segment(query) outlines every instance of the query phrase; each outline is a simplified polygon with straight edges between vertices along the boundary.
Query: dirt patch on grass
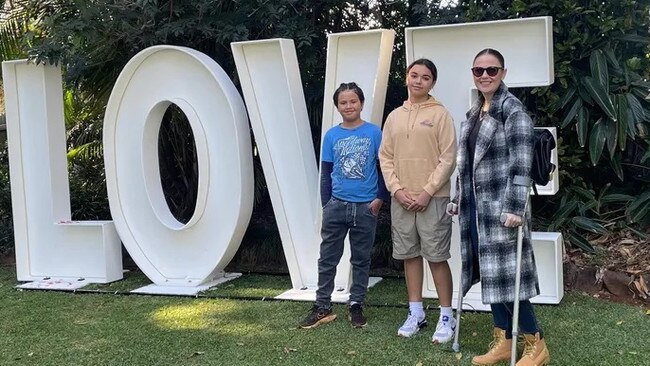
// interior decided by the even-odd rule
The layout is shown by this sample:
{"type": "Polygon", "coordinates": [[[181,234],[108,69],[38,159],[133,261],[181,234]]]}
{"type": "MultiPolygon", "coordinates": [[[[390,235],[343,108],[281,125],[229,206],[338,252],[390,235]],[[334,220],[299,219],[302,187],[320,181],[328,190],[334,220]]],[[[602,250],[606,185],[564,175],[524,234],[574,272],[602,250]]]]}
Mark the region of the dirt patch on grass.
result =
{"type": "Polygon", "coordinates": [[[0,250],[0,266],[15,266],[15,254],[13,249],[9,249],[8,251],[2,252],[0,250]]]}
{"type": "Polygon", "coordinates": [[[567,248],[564,266],[564,282],[567,289],[588,293],[595,297],[599,297],[614,301],[638,305],[645,305],[650,304],[650,239],[640,238],[638,234],[631,231],[621,231],[594,238],[590,240],[595,249],[594,253],[586,253],[582,250],[567,248]]]}

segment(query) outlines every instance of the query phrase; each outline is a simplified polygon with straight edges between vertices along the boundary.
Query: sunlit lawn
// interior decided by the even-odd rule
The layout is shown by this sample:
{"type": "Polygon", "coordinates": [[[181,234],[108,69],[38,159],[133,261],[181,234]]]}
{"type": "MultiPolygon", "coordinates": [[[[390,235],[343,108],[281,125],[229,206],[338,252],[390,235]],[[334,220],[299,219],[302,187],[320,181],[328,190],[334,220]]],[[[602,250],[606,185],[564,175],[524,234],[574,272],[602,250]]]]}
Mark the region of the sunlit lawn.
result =
{"type": "MultiPolygon", "coordinates": [[[[369,291],[367,313],[370,322],[366,329],[352,329],[347,320],[346,308],[340,304],[334,308],[339,318],[332,323],[312,330],[296,330],[297,323],[306,313],[311,304],[305,303],[266,300],[290,287],[289,277],[248,275],[207,292],[206,297],[194,298],[132,295],[21,291],[14,290],[15,276],[12,268],[0,268],[0,365],[414,365],[471,365],[471,356],[484,351],[491,333],[490,316],[485,313],[464,313],[461,339],[462,355],[459,360],[448,345],[435,346],[430,343],[431,327],[410,339],[397,338],[396,331],[406,314],[404,285],[400,279],[386,279],[369,291]]],[[[572,294],[566,296],[561,306],[538,306],[538,315],[547,335],[553,365],[650,365],[650,318],[642,308],[607,302],[586,296],[572,294]]],[[[121,282],[106,286],[94,286],[95,290],[123,293],[148,281],[136,274],[121,282]]],[[[429,301],[429,318],[433,323],[438,315],[433,301],[429,301]]]]}

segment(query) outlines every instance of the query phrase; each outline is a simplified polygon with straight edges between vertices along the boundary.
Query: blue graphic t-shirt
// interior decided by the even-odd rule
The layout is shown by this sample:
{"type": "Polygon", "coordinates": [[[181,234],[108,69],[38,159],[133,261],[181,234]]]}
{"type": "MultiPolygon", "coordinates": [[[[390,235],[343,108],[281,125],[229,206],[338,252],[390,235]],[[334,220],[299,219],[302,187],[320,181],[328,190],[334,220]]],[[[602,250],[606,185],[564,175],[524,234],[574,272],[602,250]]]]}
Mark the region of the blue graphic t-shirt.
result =
{"type": "Polygon", "coordinates": [[[378,176],[377,167],[378,151],[381,141],[381,128],[371,123],[366,122],[353,129],[346,129],[339,125],[332,128],[326,133],[323,143],[322,156],[321,161],[333,162],[332,181],[332,197],[351,202],[369,202],[377,197],[378,185],[378,176]]]}

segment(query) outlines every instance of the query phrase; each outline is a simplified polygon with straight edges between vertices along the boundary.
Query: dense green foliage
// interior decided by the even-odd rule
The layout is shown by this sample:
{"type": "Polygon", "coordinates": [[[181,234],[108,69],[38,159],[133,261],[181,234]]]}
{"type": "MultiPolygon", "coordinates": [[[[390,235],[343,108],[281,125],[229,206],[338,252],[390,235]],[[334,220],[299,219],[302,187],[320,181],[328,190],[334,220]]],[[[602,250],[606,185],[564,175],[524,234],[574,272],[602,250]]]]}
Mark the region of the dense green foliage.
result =
{"type": "Polygon", "coordinates": [[[0,155],[0,235],[0,252],[13,245],[13,232],[12,221],[11,198],[11,193],[9,185],[8,155],[6,152],[6,145],[0,155]]]}
{"type": "Polygon", "coordinates": [[[560,127],[561,149],[560,168],[562,190],[559,195],[548,200],[549,210],[537,211],[540,222],[551,230],[562,230],[570,242],[590,251],[592,246],[585,238],[584,231],[601,235],[610,230],[625,228],[645,230],[650,226],[650,118],[650,104],[648,98],[650,61],[647,57],[649,19],[647,1],[544,1],[532,3],[514,0],[512,10],[526,16],[548,13],[554,16],[554,48],[556,83],[549,88],[535,88],[525,98],[541,125],[560,127]]]}
{"type": "MultiPolygon", "coordinates": [[[[26,54],[40,62],[60,63],[64,68],[73,202],[74,218],[108,217],[101,158],[101,126],[104,107],[113,84],[122,68],[130,58],[143,49],[156,44],[171,44],[194,48],[214,58],[238,84],[230,49],[230,42],[279,37],[294,39],[317,152],[320,130],[327,33],[350,31],[379,27],[394,29],[397,33],[392,72],[387,95],[386,112],[399,105],[407,94],[403,86],[404,54],[404,27],[549,15],[555,19],[553,28],[556,82],[550,87],[515,90],[540,126],[559,126],[559,140],[561,192],[553,197],[534,198],[536,223],[540,230],[561,230],[569,242],[588,251],[593,250],[587,236],[625,229],[645,238],[650,222],[650,104],[648,98],[650,61],[648,57],[650,1],[540,0],[451,1],[406,0],[386,2],[361,2],[357,5],[338,0],[300,2],[293,0],[265,1],[226,1],[200,0],[188,2],[147,0],[126,1],[96,0],[11,1],[14,10],[0,20],[0,51],[11,50],[12,55],[26,54]]],[[[194,147],[182,115],[169,113],[161,133],[161,170],[166,171],[163,182],[170,206],[180,220],[187,220],[191,214],[196,175],[193,165],[194,147]]],[[[251,229],[267,233],[264,240],[277,243],[277,235],[259,160],[255,157],[256,207],[251,229]]],[[[388,256],[389,238],[380,234],[378,252],[388,256]]]]}

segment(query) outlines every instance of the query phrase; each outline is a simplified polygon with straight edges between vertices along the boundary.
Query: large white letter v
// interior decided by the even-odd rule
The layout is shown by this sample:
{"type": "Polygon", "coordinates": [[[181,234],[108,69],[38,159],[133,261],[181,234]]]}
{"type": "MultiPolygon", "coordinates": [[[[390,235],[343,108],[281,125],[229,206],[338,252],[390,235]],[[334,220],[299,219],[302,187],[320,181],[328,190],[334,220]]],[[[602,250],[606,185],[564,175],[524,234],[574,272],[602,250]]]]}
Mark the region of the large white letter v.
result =
{"type": "MultiPolygon", "coordinates": [[[[232,48],[245,99],[273,205],[294,290],[316,287],[318,280],[317,261],[319,252],[320,206],[318,196],[318,172],[294,44],[291,40],[273,39],[269,40],[233,43],[232,48]]],[[[394,35],[393,31],[367,31],[330,36],[328,53],[334,50],[335,55],[328,54],[323,130],[329,129],[335,119],[332,107],[331,95],[340,81],[355,81],[367,92],[364,119],[380,123],[383,106],[394,35]]],[[[336,283],[337,287],[349,289],[349,264],[345,259],[339,267],[336,283]]]]}

